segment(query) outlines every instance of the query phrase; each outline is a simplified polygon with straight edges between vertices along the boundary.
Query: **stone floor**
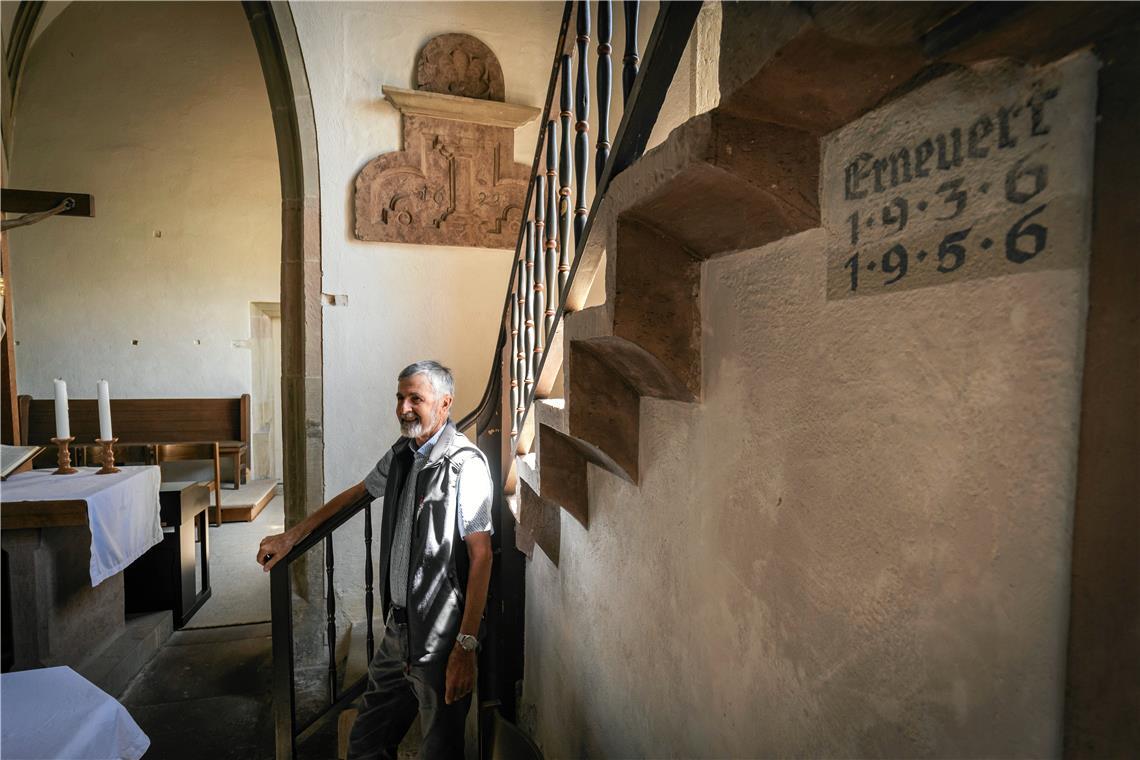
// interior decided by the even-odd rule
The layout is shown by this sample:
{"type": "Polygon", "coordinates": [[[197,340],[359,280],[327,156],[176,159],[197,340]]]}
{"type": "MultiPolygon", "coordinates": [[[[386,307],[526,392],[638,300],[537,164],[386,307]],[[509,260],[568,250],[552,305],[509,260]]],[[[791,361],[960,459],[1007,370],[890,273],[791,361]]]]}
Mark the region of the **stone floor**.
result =
{"type": "Polygon", "coordinates": [[[271,641],[268,623],[175,632],[161,650],[119,698],[151,741],[148,760],[217,759],[274,760],[271,696],[271,641]]]}
{"type": "Polygon", "coordinates": [[[187,628],[207,628],[268,621],[271,617],[269,586],[269,577],[256,562],[257,547],[264,536],[284,530],[284,498],[278,493],[253,522],[234,522],[210,528],[210,559],[212,596],[188,623],[187,628]]]}
{"type": "MultiPolygon", "coordinates": [[[[143,760],[274,760],[274,736],[271,693],[272,649],[269,623],[175,631],[162,648],[120,696],[120,701],[151,740],[151,746],[143,760]]],[[[329,720],[324,727],[297,749],[301,760],[333,760],[336,756],[336,720],[329,720]]],[[[400,750],[400,758],[414,758],[418,749],[418,731],[414,726],[400,750]]]]}

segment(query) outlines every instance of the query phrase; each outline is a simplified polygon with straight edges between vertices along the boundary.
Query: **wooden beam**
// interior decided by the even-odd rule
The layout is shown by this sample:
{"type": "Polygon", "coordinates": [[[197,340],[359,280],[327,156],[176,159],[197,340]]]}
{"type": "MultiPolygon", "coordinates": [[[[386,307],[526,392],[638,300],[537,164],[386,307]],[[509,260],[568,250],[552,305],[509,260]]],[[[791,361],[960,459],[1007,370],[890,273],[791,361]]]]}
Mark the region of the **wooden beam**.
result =
{"type": "Polygon", "coordinates": [[[75,206],[68,210],[61,212],[60,216],[94,217],[94,202],[91,194],[27,190],[4,188],[0,193],[0,211],[7,213],[37,213],[51,210],[69,198],[73,199],[75,206]]]}
{"type": "Polygon", "coordinates": [[[4,502],[0,508],[3,530],[84,526],[88,525],[88,512],[87,503],[82,500],[54,500],[42,501],[4,502]]]}

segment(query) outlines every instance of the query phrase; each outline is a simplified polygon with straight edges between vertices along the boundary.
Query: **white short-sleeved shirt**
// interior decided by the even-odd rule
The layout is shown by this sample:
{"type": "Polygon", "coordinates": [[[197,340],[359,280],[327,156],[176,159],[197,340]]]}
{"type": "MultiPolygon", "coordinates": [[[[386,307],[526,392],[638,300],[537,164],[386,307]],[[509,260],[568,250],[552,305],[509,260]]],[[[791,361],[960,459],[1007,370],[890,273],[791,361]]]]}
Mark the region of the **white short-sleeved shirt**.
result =
{"type": "MultiPolygon", "coordinates": [[[[465,538],[470,534],[480,532],[493,532],[491,512],[493,496],[493,487],[488,469],[480,457],[472,456],[463,463],[457,482],[457,526],[461,537],[465,538]]],[[[383,459],[369,473],[364,482],[367,490],[374,499],[383,499],[388,472],[381,470],[383,459]]],[[[413,451],[417,459],[426,459],[443,431],[442,427],[424,445],[413,451]]],[[[409,448],[414,447],[414,441],[409,441],[409,448]]]]}

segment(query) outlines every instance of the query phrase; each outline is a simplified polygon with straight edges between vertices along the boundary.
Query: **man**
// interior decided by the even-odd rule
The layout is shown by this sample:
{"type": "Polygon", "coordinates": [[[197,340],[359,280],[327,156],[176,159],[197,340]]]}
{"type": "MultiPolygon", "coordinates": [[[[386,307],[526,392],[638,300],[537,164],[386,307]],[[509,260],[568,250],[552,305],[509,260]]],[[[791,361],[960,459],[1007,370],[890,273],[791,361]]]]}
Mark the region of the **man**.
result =
{"type": "Polygon", "coordinates": [[[285,533],[265,537],[260,544],[258,559],[266,571],[320,524],[367,494],[383,501],[379,579],[386,624],[383,639],[369,667],[369,680],[349,741],[349,759],[396,758],[398,745],[419,712],[423,736],[421,758],[463,758],[464,726],[475,678],[477,644],[492,565],[491,526],[492,483],[485,457],[448,419],[455,386],[450,371],[435,361],[420,361],[399,373],[396,409],[402,435],[362,482],[349,488],[285,533]]]}

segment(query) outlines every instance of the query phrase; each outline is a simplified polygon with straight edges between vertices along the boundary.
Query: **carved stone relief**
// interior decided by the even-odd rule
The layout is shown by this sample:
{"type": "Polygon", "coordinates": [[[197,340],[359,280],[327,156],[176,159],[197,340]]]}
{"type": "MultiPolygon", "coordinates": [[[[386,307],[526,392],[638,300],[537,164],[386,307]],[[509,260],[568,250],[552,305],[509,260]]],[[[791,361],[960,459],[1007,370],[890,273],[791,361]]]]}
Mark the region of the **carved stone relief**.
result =
{"type": "Polygon", "coordinates": [[[513,162],[513,129],[419,116],[404,115],[405,150],[382,155],[368,163],[356,178],[356,236],[362,240],[514,249],[521,221],[529,167],[513,162]]]}
{"type": "Polygon", "coordinates": [[[417,68],[416,85],[418,90],[481,99],[504,101],[504,79],[501,67],[494,53],[481,41],[470,35],[455,33],[438,35],[428,42],[420,53],[417,68]]]}
{"type": "Polygon", "coordinates": [[[412,109],[405,99],[396,99],[389,92],[389,100],[402,110],[404,150],[380,155],[365,165],[355,181],[355,234],[358,239],[369,241],[514,249],[522,220],[529,166],[514,162],[514,127],[500,126],[502,109],[516,109],[524,112],[518,125],[533,118],[529,109],[509,104],[495,105],[500,121],[487,123],[488,100],[503,100],[502,70],[490,49],[469,35],[445,34],[430,40],[421,53],[417,69],[420,98],[434,98],[469,106],[459,109],[464,120],[425,115],[422,102],[412,109]]]}

